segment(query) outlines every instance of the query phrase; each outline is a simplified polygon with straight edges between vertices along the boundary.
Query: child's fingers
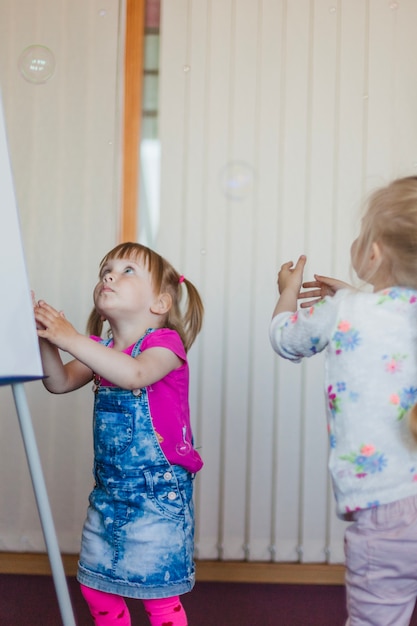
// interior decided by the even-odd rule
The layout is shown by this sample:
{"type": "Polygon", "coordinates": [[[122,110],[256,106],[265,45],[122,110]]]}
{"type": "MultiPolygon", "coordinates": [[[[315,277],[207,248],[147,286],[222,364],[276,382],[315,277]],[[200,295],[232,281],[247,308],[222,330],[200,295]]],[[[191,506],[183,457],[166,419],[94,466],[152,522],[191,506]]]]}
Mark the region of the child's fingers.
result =
{"type": "Polygon", "coordinates": [[[300,256],[297,261],[295,268],[295,269],[302,270],[304,267],[306,263],[307,259],[305,255],[300,255],[300,256]]]}
{"type": "Polygon", "coordinates": [[[56,309],[43,300],[39,300],[38,305],[41,310],[47,315],[49,315],[53,317],[57,317],[61,316],[61,312],[56,309]]]}
{"type": "Polygon", "coordinates": [[[311,281],[303,282],[302,287],[305,288],[309,289],[310,288],[320,288],[321,283],[317,280],[313,281],[311,281]]]}
{"type": "Polygon", "coordinates": [[[309,308],[316,304],[316,303],[320,302],[321,298],[317,298],[303,302],[300,303],[300,308],[309,308]]]}
{"type": "Polygon", "coordinates": [[[321,289],[313,289],[305,291],[299,293],[299,299],[318,298],[322,297],[321,296],[321,289]]]}

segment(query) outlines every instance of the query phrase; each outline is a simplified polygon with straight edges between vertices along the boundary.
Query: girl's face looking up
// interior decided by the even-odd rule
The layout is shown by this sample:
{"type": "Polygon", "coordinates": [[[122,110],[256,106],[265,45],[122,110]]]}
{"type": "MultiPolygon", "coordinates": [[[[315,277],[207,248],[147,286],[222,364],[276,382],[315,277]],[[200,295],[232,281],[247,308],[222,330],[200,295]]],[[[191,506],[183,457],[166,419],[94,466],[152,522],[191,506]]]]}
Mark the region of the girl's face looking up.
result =
{"type": "Polygon", "coordinates": [[[151,275],[146,265],[144,265],[140,258],[114,258],[106,261],[100,269],[99,281],[94,290],[93,298],[97,312],[105,318],[137,316],[142,312],[148,313],[156,297],[152,286],[151,275]]]}

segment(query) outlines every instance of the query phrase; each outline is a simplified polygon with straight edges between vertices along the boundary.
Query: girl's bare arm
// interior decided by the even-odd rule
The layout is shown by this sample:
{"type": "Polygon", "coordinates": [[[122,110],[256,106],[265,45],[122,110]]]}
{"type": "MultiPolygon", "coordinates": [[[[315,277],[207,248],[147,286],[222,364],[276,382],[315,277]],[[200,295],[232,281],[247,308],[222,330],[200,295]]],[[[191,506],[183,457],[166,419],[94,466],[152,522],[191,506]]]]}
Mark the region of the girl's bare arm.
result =
{"type": "Polygon", "coordinates": [[[150,348],[134,358],[122,352],[108,348],[79,333],[66,319],[64,315],[46,303],[41,301],[35,309],[35,317],[39,326],[38,330],[45,373],[48,377],[45,386],[54,393],[64,393],[80,387],[92,379],[93,373],[110,381],[116,386],[126,389],[134,389],[150,385],[166,376],[169,372],[181,366],[181,360],[169,349],[160,347],[150,348]],[[64,365],[59,354],[58,348],[74,356],[74,360],[64,365]]]}

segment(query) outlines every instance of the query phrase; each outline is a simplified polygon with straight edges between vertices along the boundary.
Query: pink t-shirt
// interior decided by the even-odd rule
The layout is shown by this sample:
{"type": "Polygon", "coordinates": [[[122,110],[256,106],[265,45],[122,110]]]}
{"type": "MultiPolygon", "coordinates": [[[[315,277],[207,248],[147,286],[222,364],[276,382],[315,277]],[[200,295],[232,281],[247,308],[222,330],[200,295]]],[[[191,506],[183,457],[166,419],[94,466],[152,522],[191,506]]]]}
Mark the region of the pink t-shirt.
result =
{"type": "MultiPolygon", "coordinates": [[[[141,352],[154,347],[162,347],[170,350],[181,359],[182,365],[157,382],[147,387],[150,412],[154,429],[162,450],[170,464],[179,465],[193,473],[199,471],[203,465],[200,454],[193,448],[188,396],[189,390],[189,371],[186,352],[180,337],[177,332],[166,328],[161,328],[154,331],[145,336],[141,345],[141,352]]],[[[115,386],[109,381],[101,379],[100,386],[115,386]]],[[[129,355],[133,352],[134,345],[123,351],[129,355]]],[[[96,341],[102,341],[100,337],[91,336],[96,341]]],[[[108,347],[112,348],[112,342],[108,347]]]]}

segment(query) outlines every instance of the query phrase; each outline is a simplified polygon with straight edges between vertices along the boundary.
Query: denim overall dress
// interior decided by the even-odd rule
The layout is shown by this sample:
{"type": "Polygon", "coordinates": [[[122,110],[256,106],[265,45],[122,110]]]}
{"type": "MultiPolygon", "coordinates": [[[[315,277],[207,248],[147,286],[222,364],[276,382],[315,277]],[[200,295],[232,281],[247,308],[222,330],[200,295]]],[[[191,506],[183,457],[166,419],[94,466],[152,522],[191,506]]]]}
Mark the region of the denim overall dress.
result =
{"type": "MultiPolygon", "coordinates": [[[[163,453],[154,430],[149,409],[147,388],[131,391],[113,387],[98,387],[95,395],[93,433],[94,437],[94,470],[95,486],[89,498],[89,505],[83,530],[77,577],[80,583],[95,589],[128,597],[146,599],[171,597],[190,591],[194,585],[195,575],[193,558],[194,536],[193,475],[182,467],[170,464],[163,453]]],[[[143,336],[134,346],[132,358],[139,354],[143,336]]]]}

